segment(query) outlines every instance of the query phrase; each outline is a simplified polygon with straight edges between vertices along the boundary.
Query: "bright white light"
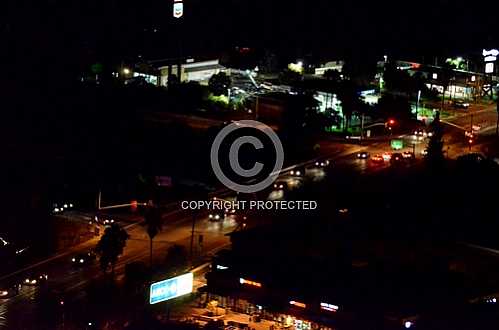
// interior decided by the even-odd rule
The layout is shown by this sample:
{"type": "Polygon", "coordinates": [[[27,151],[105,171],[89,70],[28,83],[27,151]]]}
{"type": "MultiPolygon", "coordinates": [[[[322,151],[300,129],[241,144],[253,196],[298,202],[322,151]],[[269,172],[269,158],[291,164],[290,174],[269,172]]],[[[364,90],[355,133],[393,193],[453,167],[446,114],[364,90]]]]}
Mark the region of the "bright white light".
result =
{"type": "Polygon", "coordinates": [[[80,263],[84,263],[84,259],[80,259],[79,261],[80,263]]]}
{"type": "Polygon", "coordinates": [[[476,76],[472,75],[474,76],[471,76],[471,81],[474,82],[476,81],[476,76]]]}
{"type": "Polygon", "coordinates": [[[63,207],[65,208],[68,208],[68,205],[66,204],[65,203],[63,207]]]}
{"type": "Polygon", "coordinates": [[[71,209],[73,206],[73,204],[70,203],[69,206],[71,209]]]}
{"type": "Polygon", "coordinates": [[[484,48],[482,53],[484,57],[491,56],[499,56],[499,50],[495,49],[487,50],[485,49],[484,48]]]}
{"type": "Polygon", "coordinates": [[[130,69],[126,68],[124,68],[123,71],[124,74],[126,75],[130,74],[130,69]]]}
{"type": "Polygon", "coordinates": [[[486,63],[485,68],[485,73],[493,73],[494,71],[494,63],[492,62],[488,62],[490,63],[486,63]]]}
{"type": "Polygon", "coordinates": [[[74,258],[72,258],[72,262],[76,262],[76,259],[74,258]]]}
{"type": "Polygon", "coordinates": [[[433,80],[438,79],[438,74],[437,73],[433,73],[432,78],[435,79],[433,80]]]}
{"type": "Polygon", "coordinates": [[[60,211],[59,208],[55,208],[54,211],[56,213],[60,211]]]}
{"type": "Polygon", "coordinates": [[[408,321],[407,320],[404,324],[404,327],[407,329],[411,328],[413,324],[412,322],[408,321]]]}

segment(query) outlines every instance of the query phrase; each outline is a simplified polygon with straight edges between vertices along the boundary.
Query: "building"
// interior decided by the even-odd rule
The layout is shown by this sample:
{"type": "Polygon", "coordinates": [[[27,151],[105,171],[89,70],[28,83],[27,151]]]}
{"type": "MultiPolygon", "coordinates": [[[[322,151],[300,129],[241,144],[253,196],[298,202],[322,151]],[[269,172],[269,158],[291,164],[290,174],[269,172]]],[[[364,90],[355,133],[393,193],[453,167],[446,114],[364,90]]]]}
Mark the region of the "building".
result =
{"type": "Polygon", "coordinates": [[[389,237],[367,237],[338,222],[331,226],[331,221],[311,228],[310,220],[305,222],[278,224],[236,232],[231,235],[232,249],[222,251],[213,259],[212,270],[206,276],[208,285],[205,291],[210,301],[216,300],[220,306],[273,321],[280,327],[302,330],[323,329],[402,329],[417,328],[418,320],[433,318],[433,313],[442,315],[458,308],[467,308],[476,297],[495,299],[486,292],[494,292],[497,281],[485,284],[483,272],[498,271],[498,262],[492,262],[493,256],[486,257],[470,248],[444,243],[431,244],[427,241],[393,235],[389,237]]]}
{"type": "Polygon", "coordinates": [[[222,72],[228,72],[228,70],[220,64],[218,59],[198,61],[192,59],[188,59],[179,64],[177,60],[168,60],[157,62],[157,66],[160,73],[160,86],[167,86],[168,82],[168,76],[173,75],[179,77],[181,82],[194,81],[198,82],[202,84],[207,84],[210,78],[215,74],[222,72]],[[180,74],[179,71],[179,65],[180,67],[180,74]]]}
{"type": "Polygon", "coordinates": [[[315,68],[315,75],[320,76],[324,75],[325,72],[329,70],[334,70],[340,72],[342,72],[344,64],[344,61],[331,61],[324,64],[321,64],[320,67],[315,68]]]}

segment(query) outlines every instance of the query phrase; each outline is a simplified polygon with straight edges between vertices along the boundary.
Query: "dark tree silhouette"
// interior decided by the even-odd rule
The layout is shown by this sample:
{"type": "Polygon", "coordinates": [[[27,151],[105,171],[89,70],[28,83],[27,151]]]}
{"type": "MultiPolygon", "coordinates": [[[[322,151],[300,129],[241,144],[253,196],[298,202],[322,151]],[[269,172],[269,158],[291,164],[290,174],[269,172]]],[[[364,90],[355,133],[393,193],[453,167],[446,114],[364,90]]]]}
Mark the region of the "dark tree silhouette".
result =
{"type": "Polygon", "coordinates": [[[175,273],[186,266],[188,262],[188,253],[185,247],[181,245],[175,244],[168,248],[165,260],[165,264],[172,273],[175,273]]]}
{"type": "Polygon", "coordinates": [[[328,70],[326,70],[323,75],[323,78],[329,81],[338,82],[341,80],[341,75],[339,71],[330,69],[328,70]]]}
{"type": "Polygon", "coordinates": [[[110,266],[114,276],[114,268],[119,256],[122,254],[129,236],[125,229],[121,228],[118,224],[112,224],[111,226],[107,227],[103,235],[97,245],[96,251],[100,257],[100,264],[101,268],[104,272],[108,270],[110,266]]]}
{"type": "Polygon", "coordinates": [[[231,86],[232,82],[230,77],[225,74],[224,72],[220,72],[220,73],[213,75],[209,80],[208,85],[210,90],[215,96],[226,95],[228,90],[231,86]]]}
{"type": "Polygon", "coordinates": [[[341,102],[342,110],[345,121],[344,122],[344,131],[348,130],[351,120],[353,113],[357,111],[361,106],[362,101],[360,99],[357,88],[356,84],[351,80],[343,80],[338,86],[337,94],[339,99],[341,102]]]}
{"type": "Polygon", "coordinates": [[[445,99],[445,94],[450,84],[450,83],[454,76],[454,71],[452,65],[448,63],[444,63],[444,64],[440,73],[440,81],[443,87],[442,100],[441,109],[443,110],[444,109],[445,99]]]}
{"type": "Polygon", "coordinates": [[[428,143],[427,150],[426,160],[428,164],[432,167],[438,167],[442,165],[444,161],[443,142],[443,129],[442,125],[440,121],[440,116],[438,112],[435,118],[430,127],[433,134],[430,138],[428,143]]]}
{"type": "Polygon", "coordinates": [[[152,270],[153,263],[153,240],[162,229],[162,220],[160,211],[156,206],[151,206],[147,208],[145,216],[145,222],[146,230],[150,240],[150,266],[152,270]]]}

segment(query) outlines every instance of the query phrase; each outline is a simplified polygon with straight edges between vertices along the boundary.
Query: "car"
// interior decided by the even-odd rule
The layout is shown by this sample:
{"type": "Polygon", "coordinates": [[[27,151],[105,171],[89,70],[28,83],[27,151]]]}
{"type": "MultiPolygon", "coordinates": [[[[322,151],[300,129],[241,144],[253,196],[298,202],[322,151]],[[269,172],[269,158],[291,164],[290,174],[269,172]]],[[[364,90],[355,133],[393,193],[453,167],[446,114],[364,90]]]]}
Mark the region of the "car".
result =
{"type": "Polygon", "coordinates": [[[390,163],[393,165],[397,165],[401,163],[402,162],[404,158],[402,154],[400,153],[393,153],[390,159],[390,163]]]}
{"type": "Polygon", "coordinates": [[[330,165],[330,161],[326,159],[327,160],[320,160],[316,161],[314,165],[319,168],[325,168],[329,166],[330,165]]]}
{"type": "Polygon", "coordinates": [[[402,153],[402,155],[403,159],[410,160],[414,160],[415,158],[415,154],[413,152],[409,151],[406,151],[402,153]]]}
{"type": "Polygon", "coordinates": [[[95,253],[92,251],[90,251],[86,253],[81,253],[76,255],[72,257],[71,261],[73,266],[77,267],[81,267],[89,265],[94,261],[95,261],[96,257],[95,253]]]}
{"type": "Polygon", "coordinates": [[[223,212],[216,211],[214,212],[209,214],[209,220],[211,221],[215,221],[224,220],[225,218],[225,213],[223,212]]]}
{"type": "Polygon", "coordinates": [[[303,177],[305,173],[305,169],[302,167],[295,167],[294,169],[290,171],[290,175],[293,176],[299,177],[303,177]]]}
{"type": "Polygon", "coordinates": [[[369,159],[370,155],[368,152],[362,151],[364,152],[360,152],[357,154],[357,158],[359,159],[366,160],[364,159],[369,159]]]}
{"type": "Polygon", "coordinates": [[[384,163],[385,160],[384,159],[382,155],[376,154],[377,155],[373,155],[370,159],[372,163],[376,164],[380,164],[384,163]]]}
{"type": "Polygon", "coordinates": [[[287,190],[289,188],[288,183],[289,182],[282,180],[278,180],[280,181],[276,181],[273,186],[274,190],[287,190]]]}
{"type": "Polygon", "coordinates": [[[12,297],[18,294],[19,292],[19,288],[18,284],[13,286],[0,288],[0,299],[7,299],[12,297]]]}
{"type": "Polygon", "coordinates": [[[385,152],[382,154],[382,158],[385,160],[383,161],[390,161],[392,157],[392,154],[389,152],[385,152]]]}
{"type": "Polygon", "coordinates": [[[456,100],[458,101],[454,101],[453,104],[455,108],[466,109],[468,109],[470,105],[469,103],[462,100],[456,100]]]}
{"type": "Polygon", "coordinates": [[[48,275],[43,273],[42,274],[38,274],[34,275],[34,274],[28,276],[23,280],[22,284],[28,286],[38,286],[43,284],[47,282],[48,278],[48,275]]]}

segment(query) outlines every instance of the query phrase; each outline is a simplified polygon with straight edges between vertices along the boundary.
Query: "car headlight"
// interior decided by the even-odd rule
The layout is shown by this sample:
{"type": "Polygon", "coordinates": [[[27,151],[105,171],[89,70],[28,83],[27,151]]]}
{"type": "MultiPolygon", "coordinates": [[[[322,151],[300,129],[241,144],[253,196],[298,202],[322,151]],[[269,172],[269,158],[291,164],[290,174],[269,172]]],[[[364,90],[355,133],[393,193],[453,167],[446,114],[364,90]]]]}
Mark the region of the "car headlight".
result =
{"type": "Polygon", "coordinates": [[[72,262],[76,262],[76,259],[74,258],[72,258],[72,262]]]}
{"type": "Polygon", "coordinates": [[[4,296],[8,295],[8,291],[1,291],[0,294],[0,296],[4,296]]]}
{"type": "Polygon", "coordinates": [[[212,213],[211,215],[210,213],[209,218],[212,219],[213,217],[212,213]]]}
{"type": "Polygon", "coordinates": [[[298,171],[297,170],[296,175],[300,176],[302,174],[300,173],[302,172],[298,171]]]}
{"type": "Polygon", "coordinates": [[[219,220],[217,219],[220,219],[220,217],[221,216],[217,215],[216,214],[215,219],[219,220]]]}
{"type": "Polygon", "coordinates": [[[293,171],[291,171],[290,174],[293,175],[296,173],[293,171]]]}
{"type": "Polygon", "coordinates": [[[80,259],[79,261],[80,263],[84,263],[84,259],[80,259]]]}

